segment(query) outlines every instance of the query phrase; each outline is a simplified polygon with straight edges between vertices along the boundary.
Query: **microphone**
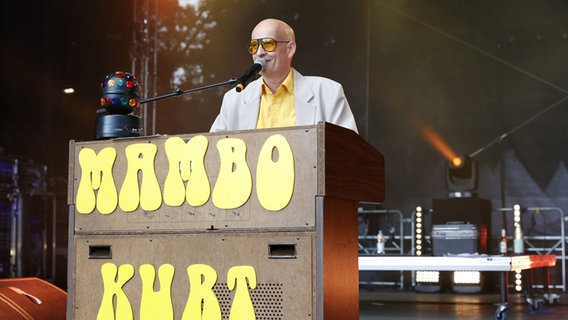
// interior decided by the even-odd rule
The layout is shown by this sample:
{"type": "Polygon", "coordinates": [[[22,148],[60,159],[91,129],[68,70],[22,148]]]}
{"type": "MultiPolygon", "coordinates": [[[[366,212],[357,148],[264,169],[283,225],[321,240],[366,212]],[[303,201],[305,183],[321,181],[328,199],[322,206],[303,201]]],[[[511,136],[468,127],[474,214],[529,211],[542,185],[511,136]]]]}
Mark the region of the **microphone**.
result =
{"type": "Polygon", "coordinates": [[[254,62],[254,63],[242,76],[237,79],[236,91],[241,92],[254,78],[265,66],[266,62],[265,59],[261,58],[257,58],[254,62]]]}

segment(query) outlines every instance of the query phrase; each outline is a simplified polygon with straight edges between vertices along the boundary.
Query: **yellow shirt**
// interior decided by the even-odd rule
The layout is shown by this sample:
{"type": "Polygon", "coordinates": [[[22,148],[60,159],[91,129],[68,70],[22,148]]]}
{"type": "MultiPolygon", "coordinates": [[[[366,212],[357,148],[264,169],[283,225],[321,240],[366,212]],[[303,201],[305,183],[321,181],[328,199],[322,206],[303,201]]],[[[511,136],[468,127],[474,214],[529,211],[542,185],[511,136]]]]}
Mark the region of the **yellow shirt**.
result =
{"type": "Polygon", "coordinates": [[[262,86],[260,108],[256,127],[257,129],[268,128],[295,126],[296,122],[294,104],[294,84],[292,70],[274,95],[271,91],[263,82],[262,86]]]}

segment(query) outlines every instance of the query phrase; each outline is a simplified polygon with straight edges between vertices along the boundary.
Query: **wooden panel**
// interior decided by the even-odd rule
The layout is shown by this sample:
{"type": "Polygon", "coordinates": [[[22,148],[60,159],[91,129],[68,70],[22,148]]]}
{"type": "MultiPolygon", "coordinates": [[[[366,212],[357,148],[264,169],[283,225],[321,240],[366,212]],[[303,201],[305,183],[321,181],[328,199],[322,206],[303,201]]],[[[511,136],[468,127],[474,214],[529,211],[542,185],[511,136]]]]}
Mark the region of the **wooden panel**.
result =
{"type": "MultiPolygon", "coordinates": [[[[101,305],[104,289],[101,269],[104,264],[110,263],[118,267],[130,264],[135,272],[132,278],[125,283],[122,290],[130,303],[135,319],[139,319],[143,282],[140,270],[140,265],[149,264],[154,268],[158,278],[158,269],[165,264],[171,264],[175,269],[171,287],[171,303],[162,306],[173,306],[175,319],[180,319],[188,301],[188,295],[193,292],[188,279],[188,269],[190,265],[203,264],[212,268],[218,276],[214,291],[222,310],[223,319],[228,319],[234,300],[235,291],[230,291],[227,287],[228,271],[234,266],[252,266],[256,273],[257,288],[248,290],[255,308],[257,319],[283,319],[311,319],[314,312],[313,247],[315,232],[307,233],[281,232],[259,233],[235,233],[213,232],[207,235],[170,235],[76,236],[75,243],[76,259],[73,271],[75,288],[70,304],[74,306],[71,311],[75,320],[95,318],[101,305]]],[[[156,289],[166,286],[156,279],[156,289]]]]}
{"type": "Polygon", "coordinates": [[[383,202],[385,197],[385,188],[384,159],[383,155],[353,131],[332,124],[326,123],[320,132],[320,139],[325,139],[325,143],[318,145],[321,149],[318,154],[322,163],[320,170],[319,195],[356,201],[373,202],[383,202]]]}
{"type": "MultiPolygon", "coordinates": [[[[155,211],[146,211],[139,208],[131,212],[125,212],[118,208],[110,214],[102,214],[97,210],[89,214],[75,213],[75,233],[104,233],[108,231],[121,232],[170,232],[191,230],[200,232],[209,228],[220,229],[297,228],[314,227],[314,198],[317,192],[317,127],[277,130],[273,129],[209,134],[205,135],[210,144],[204,160],[210,182],[212,192],[218,177],[220,164],[219,154],[216,148],[218,141],[228,138],[242,139],[246,144],[246,162],[251,171],[253,182],[253,189],[250,197],[244,205],[235,209],[220,209],[215,206],[210,198],[208,202],[198,207],[192,207],[186,202],[180,206],[169,206],[165,204],[155,211]],[[273,135],[283,135],[291,146],[294,157],[295,184],[291,201],[286,207],[278,211],[269,211],[262,207],[258,200],[256,171],[259,153],[265,141],[273,135]]],[[[69,202],[73,211],[79,183],[82,177],[78,157],[80,151],[85,148],[93,149],[97,153],[104,148],[111,147],[117,150],[117,156],[113,169],[113,176],[119,193],[126,173],[128,164],[124,152],[126,147],[133,144],[155,144],[158,150],[155,162],[156,175],[162,192],[169,167],[164,145],[169,136],[121,139],[105,141],[75,142],[71,144],[71,156],[70,170],[73,174],[69,182],[70,192],[69,202]]],[[[186,141],[197,135],[179,135],[186,141]]]]}
{"type": "Polygon", "coordinates": [[[318,319],[334,320],[355,319],[359,319],[359,288],[358,265],[357,228],[357,202],[326,197],[318,200],[318,209],[322,214],[318,214],[318,241],[317,245],[318,255],[322,260],[318,262],[318,284],[322,287],[318,291],[323,294],[319,298],[323,304],[323,310],[319,310],[318,319]],[[320,316],[323,311],[323,317],[320,316]]]}

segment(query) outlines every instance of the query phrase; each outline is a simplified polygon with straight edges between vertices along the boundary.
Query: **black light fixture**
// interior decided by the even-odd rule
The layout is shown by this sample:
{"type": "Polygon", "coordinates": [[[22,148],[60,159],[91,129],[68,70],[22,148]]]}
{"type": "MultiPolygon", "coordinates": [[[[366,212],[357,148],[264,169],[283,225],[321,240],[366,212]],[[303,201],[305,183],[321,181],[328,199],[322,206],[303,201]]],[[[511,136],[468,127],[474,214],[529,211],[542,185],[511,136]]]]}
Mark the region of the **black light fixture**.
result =
{"type": "Polygon", "coordinates": [[[469,156],[459,155],[453,156],[453,158],[446,162],[446,186],[450,197],[471,197],[475,195],[478,185],[478,169],[477,162],[469,156]]]}
{"type": "Polygon", "coordinates": [[[109,113],[98,117],[97,116],[95,128],[95,139],[107,139],[125,137],[134,137],[143,135],[143,127],[141,118],[135,115],[130,114],[140,107],[140,97],[141,87],[136,78],[131,74],[127,72],[118,71],[116,72],[107,74],[101,85],[102,93],[100,103],[103,108],[96,111],[99,113],[109,113]]]}

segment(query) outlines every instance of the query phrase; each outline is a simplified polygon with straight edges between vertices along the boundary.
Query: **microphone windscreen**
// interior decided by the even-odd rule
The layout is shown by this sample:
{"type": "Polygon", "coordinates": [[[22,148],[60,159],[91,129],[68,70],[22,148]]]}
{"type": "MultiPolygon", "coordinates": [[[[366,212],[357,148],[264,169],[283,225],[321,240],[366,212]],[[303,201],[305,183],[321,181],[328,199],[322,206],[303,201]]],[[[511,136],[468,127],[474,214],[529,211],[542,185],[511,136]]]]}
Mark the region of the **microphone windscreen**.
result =
{"type": "Polygon", "coordinates": [[[257,58],[254,63],[256,64],[260,64],[261,66],[261,70],[263,70],[266,64],[266,63],[265,59],[261,58],[257,58]]]}

